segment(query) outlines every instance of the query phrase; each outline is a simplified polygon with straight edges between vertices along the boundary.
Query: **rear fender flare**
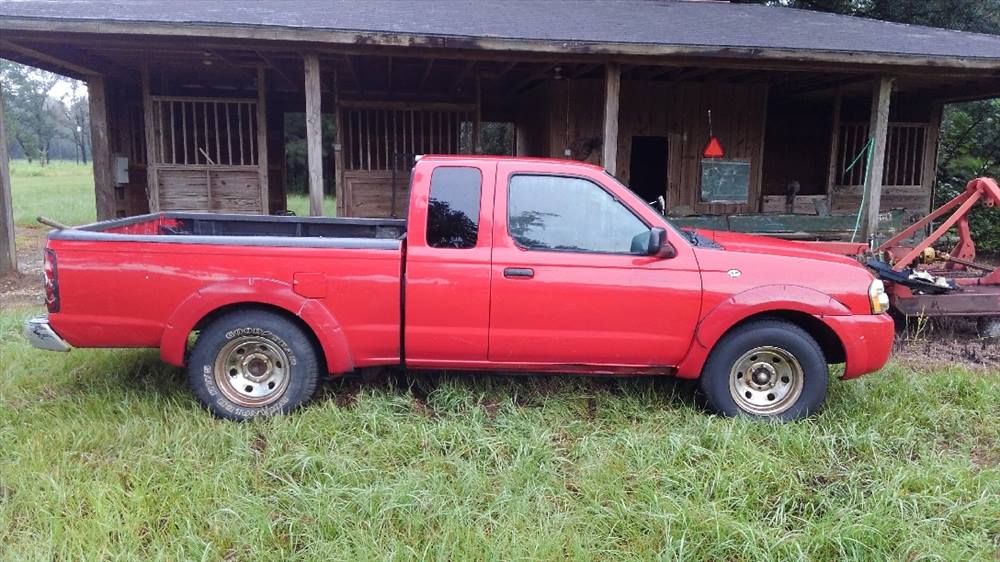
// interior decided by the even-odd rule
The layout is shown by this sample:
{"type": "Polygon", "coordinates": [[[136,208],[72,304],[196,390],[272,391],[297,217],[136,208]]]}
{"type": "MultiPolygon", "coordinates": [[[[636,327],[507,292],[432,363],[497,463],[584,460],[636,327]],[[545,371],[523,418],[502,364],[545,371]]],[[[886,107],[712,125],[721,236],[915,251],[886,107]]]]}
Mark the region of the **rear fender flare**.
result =
{"type": "Polygon", "coordinates": [[[737,294],[723,301],[707,312],[698,325],[694,339],[687,355],[678,368],[677,376],[683,378],[696,378],[700,376],[702,368],[711,350],[729,329],[746,319],[762,313],[783,311],[800,312],[822,319],[823,316],[843,316],[853,314],[846,306],[832,297],[812,288],[795,285],[769,285],[754,288],[737,294]]]}
{"type": "Polygon", "coordinates": [[[353,370],[353,363],[346,337],[341,327],[328,309],[315,300],[305,298],[295,293],[290,283],[260,278],[242,278],[216,283],[203,287],[182,302],[172,314],[165,327],[160,346],[160,356],[164,362],[178,366],[184,366],[188,336],[201,320],[223,307],[242,304],[251,305],[257,304],[278,307],[299,318],[308,326],[319,342],[327,364],[328,372],[341,373],[353,370]]]}

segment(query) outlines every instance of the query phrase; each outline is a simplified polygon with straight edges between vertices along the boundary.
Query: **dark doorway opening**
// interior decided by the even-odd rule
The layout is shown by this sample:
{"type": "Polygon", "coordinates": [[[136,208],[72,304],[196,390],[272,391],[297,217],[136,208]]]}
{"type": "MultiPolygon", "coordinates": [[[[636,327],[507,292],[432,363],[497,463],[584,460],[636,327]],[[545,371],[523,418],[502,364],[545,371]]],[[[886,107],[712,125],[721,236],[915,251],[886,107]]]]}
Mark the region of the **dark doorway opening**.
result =
{"type": "Polygon", "coordinates": [[[630,189],[647,201],[653,201],[666,194],[668,151],[667,138],[660,136],[633,136],[631,140],[631,152],[629,172],[630,184],[630,189]]]}

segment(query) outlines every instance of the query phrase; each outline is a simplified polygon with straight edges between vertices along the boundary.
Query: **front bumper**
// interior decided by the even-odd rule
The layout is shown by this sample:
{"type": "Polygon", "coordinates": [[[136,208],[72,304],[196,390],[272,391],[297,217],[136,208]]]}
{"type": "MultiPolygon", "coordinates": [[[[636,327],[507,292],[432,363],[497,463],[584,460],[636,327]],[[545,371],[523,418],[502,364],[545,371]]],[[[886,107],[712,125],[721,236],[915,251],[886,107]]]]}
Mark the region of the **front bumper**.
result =
{"type": "Polygon", "coordinates": [[[895,333],[894,320],[887,314],[871,315],[827,316],[823,318],[838,336],[844,346],[846,358],[845,370],[842,379],[850,379],[879,370],[886,364],[893,346],[895,333]]]}
{"type": "Polygon", "coordinates": [[[66,352],[70,351],[71,346],[64,340],[52,329],[46,316],[41,316],[30,319],[25,322],[25,336],[33,347],[44,350],[66,352]]]}

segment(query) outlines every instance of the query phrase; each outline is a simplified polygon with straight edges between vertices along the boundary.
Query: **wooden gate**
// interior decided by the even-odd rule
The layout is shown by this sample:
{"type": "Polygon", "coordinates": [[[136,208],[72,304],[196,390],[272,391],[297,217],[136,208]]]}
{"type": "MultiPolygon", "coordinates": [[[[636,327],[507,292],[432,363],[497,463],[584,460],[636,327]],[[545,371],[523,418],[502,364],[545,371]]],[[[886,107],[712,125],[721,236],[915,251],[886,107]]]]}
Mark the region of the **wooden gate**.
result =
{"type": "Polygon", "coordinates": [[[151,96],[149,114],[153,125],[153,145],[150,177],[156,189],[150,189],[151,209],[208,211],[267,214],[267,193],[266,164],[261,145],[266,140],[265,120],[261,118],[257,99],[235,99],[151,96]]]}
{"type": "Polygon", "coordinates": [[[343,187],[340,196],[344,198],[341,208],[346,216],[359,217],[401,217],[406,215],[408,202],[409,174],[416,155],[431,154],[468,154],[474,151],[473,134],[476,116],[475,105],[447,104],[357,104],[345,101],[340,103],[341,115],[344,169],[342,175],[343,187]]]}

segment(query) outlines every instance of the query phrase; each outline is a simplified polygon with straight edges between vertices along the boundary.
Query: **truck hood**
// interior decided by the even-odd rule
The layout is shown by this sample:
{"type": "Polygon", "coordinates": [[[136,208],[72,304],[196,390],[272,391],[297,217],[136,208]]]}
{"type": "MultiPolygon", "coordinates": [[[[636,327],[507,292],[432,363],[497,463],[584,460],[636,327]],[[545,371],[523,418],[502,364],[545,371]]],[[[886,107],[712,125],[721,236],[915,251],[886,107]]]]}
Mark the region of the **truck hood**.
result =
{"type": "Polygon", "coordinates": [[[718,244],[721,250],[757,254],[763,254],[822,261],[828,263],[832,262],[856,266],[863,269],[862,265],[855,260],[839,255],[813,249],[806,243],[795,242],[770,237],[724,231],[703,230],[699,229],[693,232],[718,244]]]}

